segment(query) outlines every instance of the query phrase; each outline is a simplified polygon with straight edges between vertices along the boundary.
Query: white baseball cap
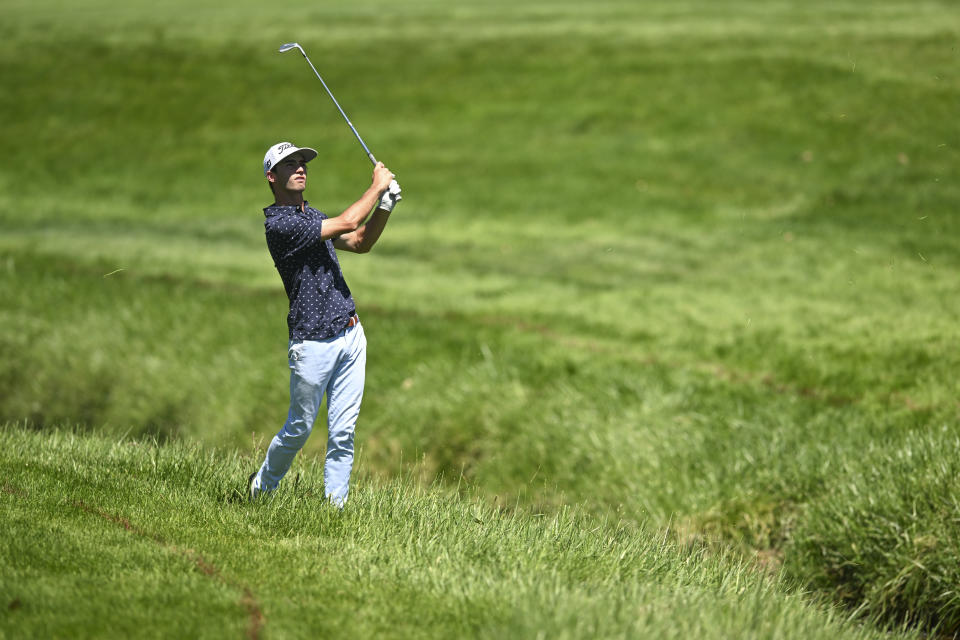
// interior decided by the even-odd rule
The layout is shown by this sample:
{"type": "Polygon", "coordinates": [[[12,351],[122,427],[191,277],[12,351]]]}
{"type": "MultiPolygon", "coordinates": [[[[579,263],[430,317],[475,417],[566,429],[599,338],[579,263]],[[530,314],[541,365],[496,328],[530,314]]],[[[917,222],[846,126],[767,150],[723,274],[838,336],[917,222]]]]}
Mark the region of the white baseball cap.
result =
{"type": "Polygon", "coordinates": [[[309,162],[318,156],[318,152],[311,148],[300,148],[290,142],[280,142],[269,148],[265,155],[263,164],[264,176],[283,159],[295,153],[300,153],[303,157],[305,162],[309,162]]]}

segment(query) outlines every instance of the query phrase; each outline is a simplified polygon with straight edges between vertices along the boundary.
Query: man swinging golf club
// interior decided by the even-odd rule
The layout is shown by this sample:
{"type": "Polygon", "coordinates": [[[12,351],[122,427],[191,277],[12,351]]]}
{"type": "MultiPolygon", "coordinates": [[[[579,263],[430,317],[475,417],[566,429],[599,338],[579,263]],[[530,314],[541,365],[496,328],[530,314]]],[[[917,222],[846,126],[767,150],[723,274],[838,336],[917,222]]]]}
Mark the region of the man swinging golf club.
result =
{"type": "Polygon", "coordinates": [[[354,452],[354,432],[365,384],[366,338],[350,291],[343,277],[335,249],[365,254],[377,242],[396,203],[401,199],[400,188],[393,175],[380,161],[374,164],[372,182],[360,198],[336,217],[330,217],[310,206],[303,196],[307,179],[307,164],[319,154],[313,149],[282,142],[270,147],[264,158],[264,171],[275,200],[264,209],[267,244],[289,299],[288,327],[289,331],[290,404],[287,421],[272,440],[260,469],[247,479],[250,499],[275,489],[311,433],[323,396],[327,396],[328,439],[324,471],[325,496],[341,508],[347,499],[354,452]]]}

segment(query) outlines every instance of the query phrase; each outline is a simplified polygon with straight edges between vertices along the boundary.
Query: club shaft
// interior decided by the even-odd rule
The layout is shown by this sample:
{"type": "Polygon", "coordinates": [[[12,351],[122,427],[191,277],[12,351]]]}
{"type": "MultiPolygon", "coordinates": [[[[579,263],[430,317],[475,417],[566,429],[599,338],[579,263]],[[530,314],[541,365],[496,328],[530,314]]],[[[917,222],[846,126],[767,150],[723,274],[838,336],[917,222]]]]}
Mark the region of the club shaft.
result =
{"type": "Polygon", "coordinates": [[[338,102],[331,91],[302,48],[297,47],[310,66],[313,71],[322,84],[324,88],[363,148],[373,165],[377,165],[377,160],[371,152],[338,102]]]}

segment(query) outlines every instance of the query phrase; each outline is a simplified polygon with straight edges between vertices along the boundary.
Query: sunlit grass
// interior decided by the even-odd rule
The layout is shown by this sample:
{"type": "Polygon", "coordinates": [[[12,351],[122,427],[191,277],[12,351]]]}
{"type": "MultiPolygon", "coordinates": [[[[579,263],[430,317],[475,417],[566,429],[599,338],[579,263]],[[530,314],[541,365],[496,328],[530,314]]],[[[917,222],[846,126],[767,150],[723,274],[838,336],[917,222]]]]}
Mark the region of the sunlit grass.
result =
{"type": "MultiPolygon", "coordinates": [[[[370,341],[368,383],[357,439],[367,478],[387,483],[416,467],[416,479],[494,502],[555,515],[567,506],[659,532],[673,526],[690,540],[791,567],[793,577],[864,610],[931,624],[956,616],[956,605],[915,589],[949,573],[950,553],[936,554],[914,582],[897,580],[918,558],[895,553],[886,569],[827,570],[848,543],[866,549],[887,544],[870,526],[852,528],[848,537],[824,524],[847,506],[869,521],[872,511],[836,478],[868,478],[878,486],[911,486],[888,456],[957,430],[956,204],[958,200],[956,13],[938,3],[654,3],[320,4],[304,15],[277,17],[270,7],[241,3],[229,11],[182,3],[155,6],[13,2],[0,31],[0,63],[11,91],[0,93],[0,147],[11,161],[0,172],[0,419],[46,429],[67,425],[111,436],[145,437],[251,452],[279,428],[286,413],[285,297],[263,241],[261,208],[269,202],[259,165],[265,147],[282,138],[317,147],[307,196],[330,214],[348,205],[369,181],[369,163],[301,58],[276,54],[278,44],[295,39],[305,46],[370,146],[399,176],[405,196],[373,254],[341,258],[370,341]]],[[[912,472],[921,477],[945,462],[950,448],[931,446],[912,472]]],[[[916,536],[949,537],[951,519],[920,518],[916,536]]],[[[302,456],[311,465],[324,445],[315,438],[302,456]]],[[[890,499],[885,517],[895,519],[902,505],[890,499]]],[[[569,619],[569,635],[590,635],[569,619]]]]}

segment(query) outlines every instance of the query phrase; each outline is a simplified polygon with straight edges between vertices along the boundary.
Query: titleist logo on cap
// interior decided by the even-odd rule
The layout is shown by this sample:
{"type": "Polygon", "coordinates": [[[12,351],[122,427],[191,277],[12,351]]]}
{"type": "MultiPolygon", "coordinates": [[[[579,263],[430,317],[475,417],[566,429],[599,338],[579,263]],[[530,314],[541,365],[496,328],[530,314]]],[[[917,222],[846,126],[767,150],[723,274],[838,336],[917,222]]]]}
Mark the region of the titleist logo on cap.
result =
{"type": "Polygon", "coordinates": [[[304,162],[308,162],[316,158],[318,154],[316,150],[306,147],[300,148],[290,142],[285,141],[276,144],[269,148],[264,157],[263,166],[264,175],[285,158],[296,153],[300,153],[303,156],[304,162]]]}

